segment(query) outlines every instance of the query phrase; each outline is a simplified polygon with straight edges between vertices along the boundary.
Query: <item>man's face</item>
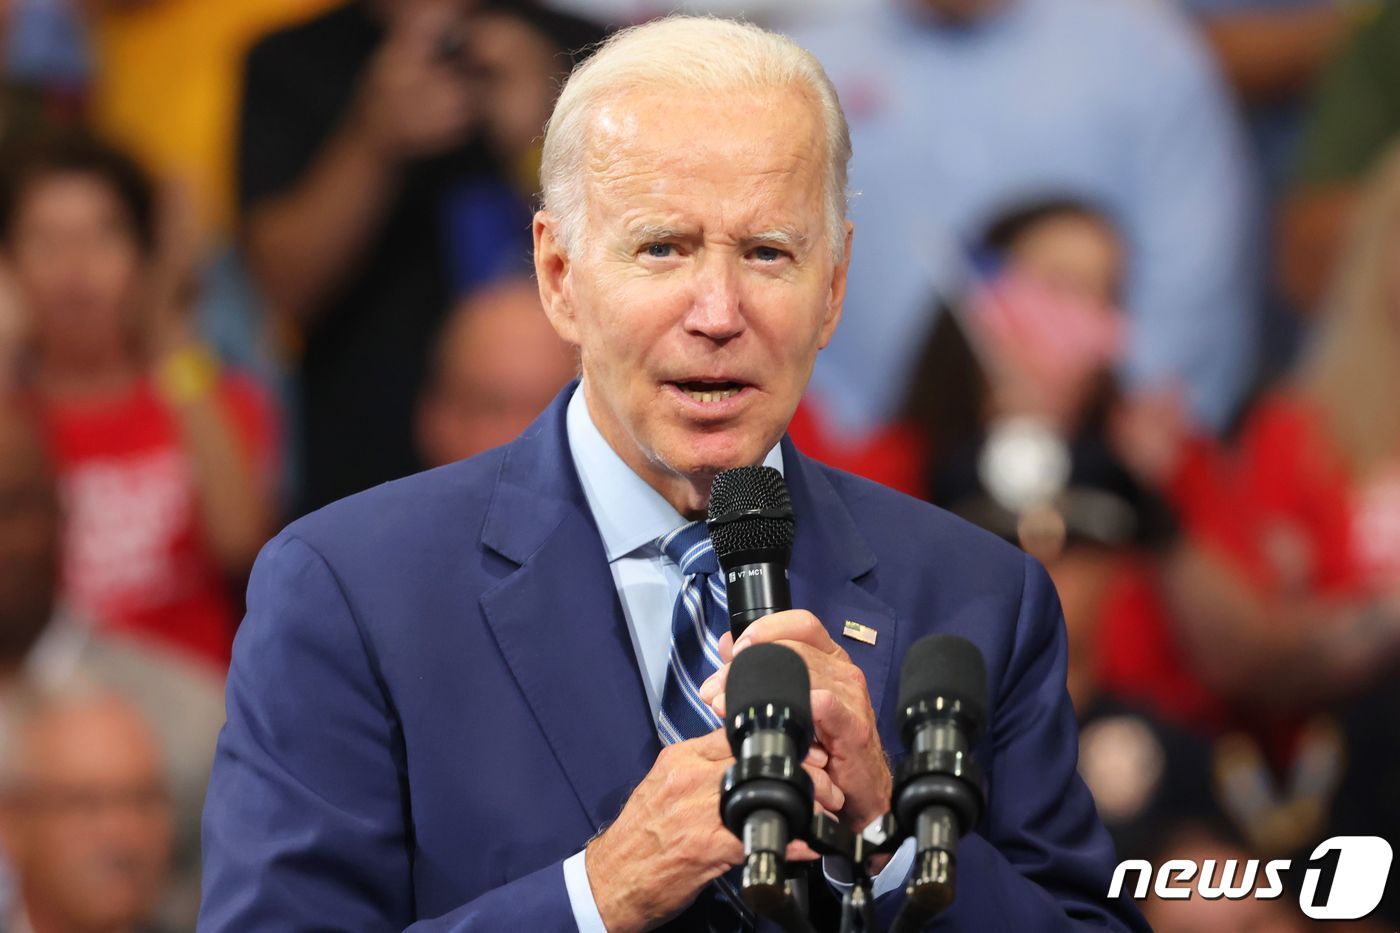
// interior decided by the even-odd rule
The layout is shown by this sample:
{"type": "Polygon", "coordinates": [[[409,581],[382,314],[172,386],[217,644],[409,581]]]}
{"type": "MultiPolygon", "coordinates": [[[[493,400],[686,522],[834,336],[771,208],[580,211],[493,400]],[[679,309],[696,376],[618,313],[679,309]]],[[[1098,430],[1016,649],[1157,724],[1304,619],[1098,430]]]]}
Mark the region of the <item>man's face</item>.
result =
{"type": "MultiPolygon", "coordinates": [[[[572,257],[553,249],[549,214],[536,219],[537,266],[547,310],[560,335],[580,348],[589,411],[612,448],[653,487],[708,489],[708,479],[721,469],[758,463],[783,434],[807,383],[818,351],[829,342],[840,315],[847,261],[836,263],[826,238],[824,134],[818,110],[800,91],[785,89],[708,96],[634,91],[601,105],[595,115],[585,165],[587,217],[572,257]]],[[[688,509],[704,506],[691,495],[688,509]]]]}
{"type": "Polygon", "coordinates": [[[13,857],[20,892],[31,915],[48,917],[64,929],[128,929],[149,918],[162,889],[172,839],[172,821],[154,738],[134,711],[114,701],[94,700],[47,712],[29,725],[17,782],[10,790],[3,813],[6,838],[13,857]]]}
{"type": "Polygon", "coordinates": [[[418,441],[427,464],[434,466],[459,460],[511,441],[526,428],[578,372],[573,350],[559,339],[540,308],[538,290],[531,280],[494,287],[461,303],[450,318],[441,338],[438,365],[418,412],[418,441]]]}

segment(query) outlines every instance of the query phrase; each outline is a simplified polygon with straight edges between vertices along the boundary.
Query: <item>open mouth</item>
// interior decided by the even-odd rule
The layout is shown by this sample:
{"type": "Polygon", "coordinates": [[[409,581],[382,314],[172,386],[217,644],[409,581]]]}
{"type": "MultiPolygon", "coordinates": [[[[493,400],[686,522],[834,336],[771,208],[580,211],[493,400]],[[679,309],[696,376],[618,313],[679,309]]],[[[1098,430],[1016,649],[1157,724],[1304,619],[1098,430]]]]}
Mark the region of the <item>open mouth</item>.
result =
{"type": "Polygon", "coordinates": [[[742,391],[747,385],[733,381],[715,381],[693,380],[672,383],[676,386],[693,400],[702,403],[713,403],[722,401],[732,397],[742,391]]]}

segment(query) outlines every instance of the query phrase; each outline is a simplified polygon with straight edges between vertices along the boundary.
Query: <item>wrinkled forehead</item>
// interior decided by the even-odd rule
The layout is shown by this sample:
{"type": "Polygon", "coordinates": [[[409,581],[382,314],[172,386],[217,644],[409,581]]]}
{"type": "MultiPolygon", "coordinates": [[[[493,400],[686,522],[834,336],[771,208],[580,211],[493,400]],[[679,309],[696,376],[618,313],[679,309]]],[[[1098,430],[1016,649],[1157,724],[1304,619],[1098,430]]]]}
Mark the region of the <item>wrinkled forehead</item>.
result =
{"type": "Polygon", "coordinates": [[[827,168],[821,111],[811,96],[795,85],[760,89],[736,89],[715,93],[693,90],[642,89],[609,96],[596,105],[588,120],[583,168],[590,213],[623,214],[673,207],[722,208],[731,215],[740,208],[762,212],[781,203],[791,223],[822,222],[827,168]]]}

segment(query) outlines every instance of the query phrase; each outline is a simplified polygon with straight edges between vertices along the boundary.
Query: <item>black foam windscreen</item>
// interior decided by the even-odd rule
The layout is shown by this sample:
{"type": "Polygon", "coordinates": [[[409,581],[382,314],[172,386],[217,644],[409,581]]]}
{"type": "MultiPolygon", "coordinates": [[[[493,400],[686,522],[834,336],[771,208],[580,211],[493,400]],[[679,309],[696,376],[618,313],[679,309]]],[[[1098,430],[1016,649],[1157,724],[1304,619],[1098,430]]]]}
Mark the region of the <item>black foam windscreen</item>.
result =
{"type": "Polygon", "coordinates": [[[758,721],[776,717],[785,718],[806,740],[802,742],[804,755],[812,733],[809,674],[805,663],[797,653],[784,646],[766,643],[746,648],[734,657],[725,686],[726,729],[732,746],[740,739],[735,730],[736,718],[752,709],[758,721]]]}
{"type": "Polygon", "coordinates": [[[775,549],[789,551],[794,540],[795,530],[789,494],[782,473],[764,465],[726,470],[716,475],[712,483],[707,519],[715,554],[722,564],[729,556],[751,551],[775,549]]]}
{"type": "Polygon", "coordinates": [[[987,676],[985,662],[979,649],[967,639],[955,635],[935,634],[920,639],[908,650],[901,669],[898,727],[903,731],[906,711],[921,700],[931,701],[935,698],[959,701],[964,714],[976,725],[976,732],[986,725],[987,707],[987,676]]]}

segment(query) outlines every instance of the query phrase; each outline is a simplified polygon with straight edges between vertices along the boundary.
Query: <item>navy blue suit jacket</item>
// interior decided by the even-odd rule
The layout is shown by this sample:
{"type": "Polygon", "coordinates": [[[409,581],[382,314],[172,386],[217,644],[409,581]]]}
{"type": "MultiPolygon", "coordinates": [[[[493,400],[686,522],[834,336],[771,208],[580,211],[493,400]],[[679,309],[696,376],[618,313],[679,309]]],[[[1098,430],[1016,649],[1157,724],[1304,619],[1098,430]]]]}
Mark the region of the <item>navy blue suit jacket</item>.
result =
{"type": "MultiPolygon", "coordinates": [[[[263,549],[254,571],[228,682],[228,722],[221,736],[204,816],[204,899],[200,928],[207,931],[318,930],[552,931],[575,929],[561,865],[614,817],[661,750],[631,642],[600,540],[574,470],[565,433],[566,391],[519,439],[506,447],[350,497],[293,523],[263,549]]],[[[1132,904],[1106,902],[1114,851],[1076,772],[1077,732],[1065,688],[1065,632],[1056,596],[1044,571],[1019,551],[935,508],[808,460],[784,441],[785,472],[798,522],[790,572],[794,603],[817,613],[865,673],[887,751],[903,751],[894,725],[899,662],[911,643],[930,632],[955,632],[976,642],[986,657],[994,716],[977,754],[989,778],[987,818],[960,846],[957,901],[933,929],[1030,931],[1072,929],[1077,921],[1117,929],[1143,927],[1132,904]],[[874,646],[838,637],[847,618],[878,630],[874,646]]],[[[898,907],[899,892],[882,899],[882,914],[898,907]]]]}

